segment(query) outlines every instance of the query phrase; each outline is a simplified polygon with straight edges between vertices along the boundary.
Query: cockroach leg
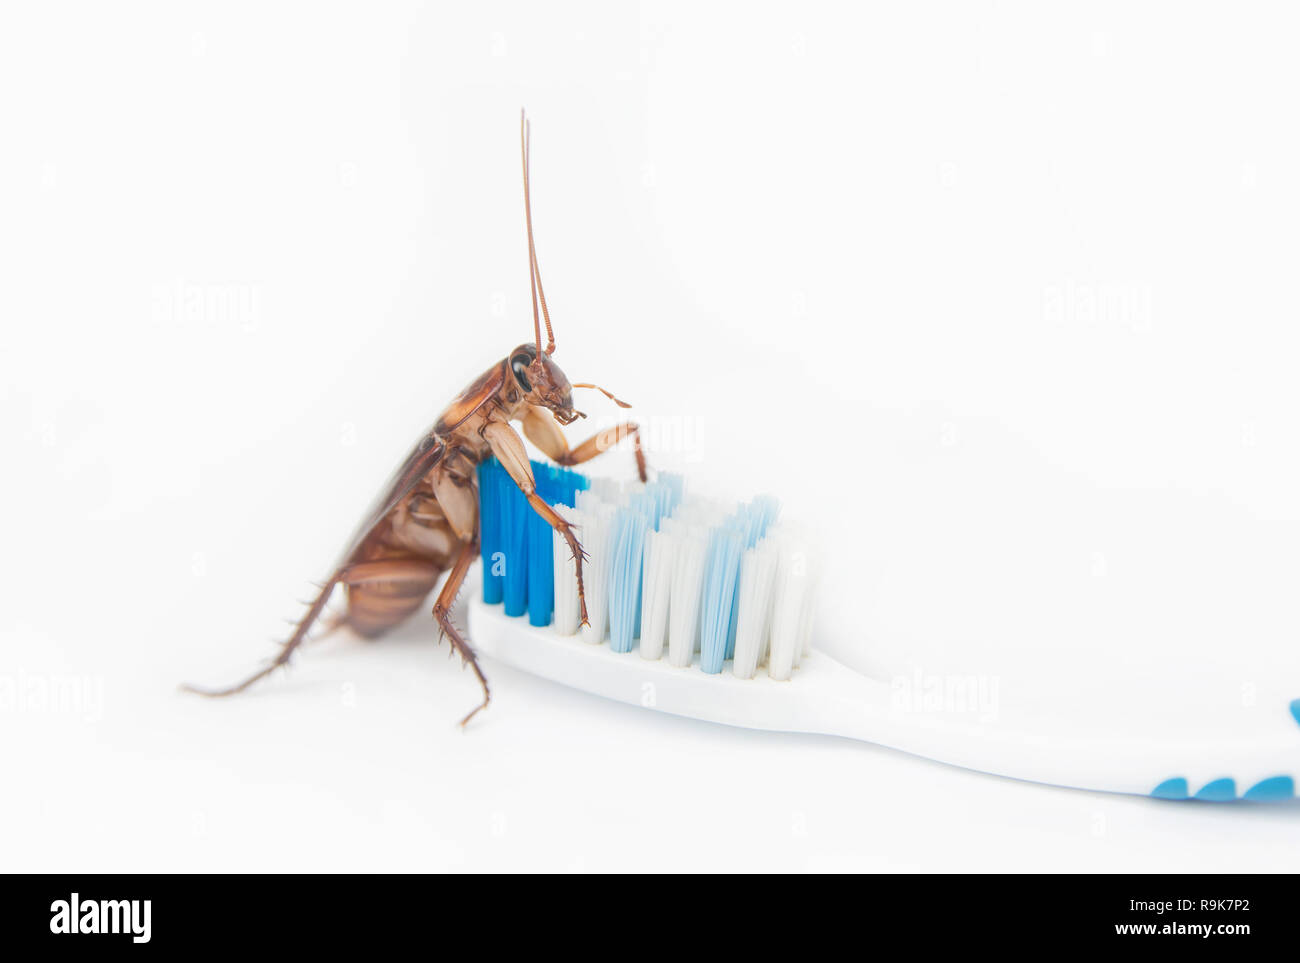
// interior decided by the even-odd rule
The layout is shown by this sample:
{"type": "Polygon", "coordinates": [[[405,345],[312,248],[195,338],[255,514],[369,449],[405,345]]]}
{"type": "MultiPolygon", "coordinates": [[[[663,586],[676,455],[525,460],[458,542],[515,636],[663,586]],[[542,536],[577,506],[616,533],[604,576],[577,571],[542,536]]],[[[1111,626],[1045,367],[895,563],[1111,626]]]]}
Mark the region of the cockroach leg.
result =
{"type": "MultiPolygon", "coordinates": [[[[209,689],[187,684],[182,686],[182,690],[209,697],[230,696],[241,692],[288,663],[293,653],[307,638],[311,629],[321,616],[335,587],[340,584],[357,585],[380,581],[422,583],[426,593],[437,576],[437,567],[419,559],[389,559],[377,561],[357,563],[340,568],[322,585],[318,594],[303,617],[297,622],[294,631],[267,665],[238,684],[219,689],[209,689]]],[[[340,626],[337,620],[330,627],[330,632],[340,626]]],[[[339,618],[342,624],[347,624],[347,615],[339,618]]]]}
{"type": "MultiPolygon", "coordinates": [[[[349,622],[348,612],[339,612],[331,616],[320,632],[310,639],[313,644],[324,641],[332,636],[336,631],[347,626],[349,622]]],[[[297,625],[291,619],[285,619],[288,623],[297,625]]]]}
{"type": "Polygon", "coordinates": [[[633,422],[627,422],[597,433],[556,460],[561,465],[572,466],[581,464],[612,448],[628,436],[632,436],[634,443],[634,452],[640,481],[647,482],[647,464],[642,447],[639,426],[633,422]]]}
{"type": "Polygon", "coordinates": [[[346,572],[346,567],[337,572],[321,586],[318,594],[306,613],[297,623],[291,636],[281,646],[275,657],[263,668],[236,685],[219,689],[208,689],[188,684],[182,685],[181,690],[209,697],[221,697],[237,694],[288,663],[295,649],[306,639],[311,628],[323,612],[334,589],[346,572]]]}
{"type": "Polygon", "coordinates": [[[547,410],[539,406],[531,406],[522,420],[524,433],[541,451],[558,464],[569,466],[585,463],[615,446],[628,436],[633,437],[635,454],[639,477],[642,482],[647,481],[647,468],[638,425],[631,421],[600,431],[576,447],[571,449],[566,437],[547,410]]]}
{"type": "Polygon", "coordinates": [[[571,525],[564,519],[543,499],[533,491],[525,490],[526,497],[533,508],[556,531],[564,538],[570,550],[575,566],[581,625],[588,626],[589,622],[586,608],[583,575],[583,563],[590,559],[582,548],[571,525]]]}
{"type": "Polygon", "coordinates": [[[447,637],[454,650],[460,654],[463,663],[471,667],[482,687],[483,701],[460,721],[460,726],[465,726],[478,712],[487,707],[490,701],[490,691],[487,681],[478,664],[475,654],[451,619],[450,612],[462,586],[469,568],[477,552],[477,539],[472,539],[463,543],[455,562],[433,607],[433,615],[439,626],[441,634],[447,637]]]}

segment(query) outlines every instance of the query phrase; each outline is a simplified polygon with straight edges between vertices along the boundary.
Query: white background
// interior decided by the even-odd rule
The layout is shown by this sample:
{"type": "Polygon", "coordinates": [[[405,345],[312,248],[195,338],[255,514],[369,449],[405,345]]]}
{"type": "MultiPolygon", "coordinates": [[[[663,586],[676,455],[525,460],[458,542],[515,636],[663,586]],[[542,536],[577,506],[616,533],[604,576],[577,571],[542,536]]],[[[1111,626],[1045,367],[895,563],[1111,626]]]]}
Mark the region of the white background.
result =
{"type": "MultiPolygon", "coordinates": [[[[340,636],[308,648],[289,673],[235,701],[180,696],[178,681],[230,682],[257,664],[409,443],[470,378],[531,334],[516,136],[520,105],[534,118],[534,201],[540,255],[564,370],[629,398],[652,430],[651,460],[721,492],[773,492],[822,535],[827,572],[817,643],[881,677],[965,673],[997,681],[1003,703],[1124,731],[1129,716],[1195,726],[1204,709],[1253,706],[1270,725],[1300,690],[1300,385],[1294,376],[1300,323],[1295,28],[1287,5],[949,4],[902,5],[49,3],[6,6],[0,17],[0,253],[5,474],[0,737],[5,870],[490,869],[1293,870],[1300,809],[1170,804],[1015,783],[840,740],[747,733],[617,706],[488,664],[495,702],[465,733],[454,724],[479,696],[422,617],[373,645],[340,636]],[[69,706],[42,704],[41,686],[84,685],[69,706]]],[[[612,406],[587,393],[588,423],[613,417],[612,406]]],[[[607,456],[602,472],[630,473],[627,452],[607,456]]]]}

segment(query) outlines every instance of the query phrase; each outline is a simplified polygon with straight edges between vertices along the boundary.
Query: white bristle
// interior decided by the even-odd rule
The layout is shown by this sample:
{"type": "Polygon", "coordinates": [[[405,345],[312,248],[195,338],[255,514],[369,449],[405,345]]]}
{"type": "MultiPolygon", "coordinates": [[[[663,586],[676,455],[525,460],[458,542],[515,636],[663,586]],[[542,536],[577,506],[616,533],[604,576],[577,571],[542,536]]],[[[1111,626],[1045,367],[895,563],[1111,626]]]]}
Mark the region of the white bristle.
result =
{"type": "Polygon", "coordinates": [[[581,512],[578,536],[583,549],[589,556],[584,565],[584,587],[589,623],[580,629],[580,637],[586,642],[598,644],[606,638],[608,632],[610,544],[613,528],[614,507],[592,498],[581,512]]]}
{"type": "Polygon", "coordinates": [[[814,606],[807,534],[800,529],[762,520],[769,507],[760,500],[739,505],[693,495],[673,499],[670,488],[593,478],[590,488],[576,492],[576,508],[556,507],[561,516],[573,524],[588,558],[583,568],[589,626],[580,627],[575,568],[567,543],[557,534],[553,538],[555,585],[554,630],[561,635],[579,635],[585,642],[600,644],[610,638],[611,576],[618,516],[644,501],[637,496],[647,492],[657,498],[658,530],[647,530],[641,556],[639,623],[634,638],[642,658],[652,661],[664,659],[676,667],[692,667],[700,647],[701,617],[711,542],[720,531],[748,533],[756,544],[741,553],[734,605],[734,649],[730,669],[735,678],[753,679],[763,665],[772,679],[790,679],[809,647],[814,606]]]}
{"type": "Polygon", "coordinates": [[[807,615],[805,608],[810,599],[807,559],[802,552],[782,549],[774,586],[770,636],[769,675],[776,680],[789,679],[802,654],[804,629],[807,615]]]}
{"type": "Polygon", "coordinates": [[[593,478],[589,480],[589,489],[577,492],[576,498],[577,506],[585,511],[588,507],[586,502],[592,501],[610,504],[615,503],[619,500],[622,486],[618,481],[608,478],[593,478]]]}
{"type": "Polygon", "coordinates": [[[670,596],[669,617],[669,662],[675,666],[686,667],[691,665],[697,645],[698,633],[698,620],[708,542],[704,532],[697,528],[680,525],[674,529],[674,563],[670,596]]]}
{"type": "Polygon", "coordinates": [[[672,517],[680,526],[693,526],[701,528],[710,528],[722,522],[736,507],[717,500],[689,494],[673,511],[672,517]]]}
{"type": "Polygon", "coordinates": [[[809,553],[801,551],[806,575],[806,585],[803,595],[803,609],[801,615],[798,652],[801,659],[811,653],[812,628],[817,601],[817,581],[818,573],[815,563],[809,553]]]}
{"type": "MultiPolygon", "coordinates": [[[[567,543],[558,533],[554,533],[553,539],[554,583],[554,628],[558,634],[572,636],[577,632],[580,617],[576,578],[576,565],[567,543]]],[[[580,525],[582,515],[578,510],[557,503],[555,510],[564,519],[574,525],[580,525]]]]}
{"type": "Polygon", "coordinates": [[[596,502],[616,507],[627,503],[631,497],[645,489],[645,484],[638,481],[620,480],[608,478],[595,478],[589,480],[590,488],[577,492],[576,503],[579,508],[585,510],[588,503],[596,502]]]}
{"type": "Polygon", "coordinates": [[[806,654],[810,651],[811,634],[815,605],[817,573],[812,561],[816,554],[811,548],[811,534],[801,526],[782,522],[770,527],[768,537],[780,545],[781,554],[794,580],[788,588],[793,593],[783,605],[793,605],[798,610],[789,612],[789,625],[794,636],[792,665],[797,668],[806,654]]]}
{"type": "Polygon", "coordinates": [[[764,654],[769,628],[773,585],[779,560],[779,548],[775,542],[765,539],[745,552],[741,563],[733,674],[742,679],[752,679],[764,654]]]}
{"type": "Polygon", "coordinates": [[[657,532],[652,531],[647,533],[644,551],[640,651],[643,658],[658,659],[662,657],[668,625],[670,596],[674,566],[675,542],[670,526],[665,523],[664,530],[657,532]]]}
{"type": "Polygon", "coordinates": [[[578,510],[584,514],[594,510],[608,501],[602,497],[595,486],[598,480],[592,480],[593,487],[585,490],[578,490],[575,495],[575,503],[578,510]]]}

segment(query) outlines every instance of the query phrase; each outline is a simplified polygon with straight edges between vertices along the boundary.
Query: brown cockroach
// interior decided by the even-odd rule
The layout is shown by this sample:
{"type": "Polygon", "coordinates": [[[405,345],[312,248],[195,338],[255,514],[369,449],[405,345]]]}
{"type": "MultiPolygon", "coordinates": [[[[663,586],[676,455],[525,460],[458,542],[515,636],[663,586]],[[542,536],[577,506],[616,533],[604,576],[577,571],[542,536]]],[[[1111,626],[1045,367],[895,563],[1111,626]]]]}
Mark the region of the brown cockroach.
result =
{"type": "Polygon", "coordinates": [[[483,701],[460,721],[463,726],[490,701],[489,687],[470,645],[449,615],[478,549],[479,531],[476,465],[495,454],[536,512],[566,540],[575,560],[581,623],[588,624],[583,584],[583,552],[573,528],[537,494],[530,464],[523,441],[509,423],[518,419],[525,435],[550,459],[565,467],[581,464],[631,436],[640,479],[646,481],[646,465],[637,424],[630,421],[602,431],[571,449],[560,427],[586,415],[573,408],[571,388],[593,388],[625,408],[629,406],[595,384],[571,384],[552,358],[556,346],[536,256],[530,202],[530,125],[521,111],[521,143],[525,212],[535,343],[522,344],[472,382],[450,405],[409,454],[351,539],[333,571],[270,663],[237,685],[215,690],[186,686],[187,690],[214,697],[236,694],[285,665],[321,617],[335,588],[345,586],[348,606],[330,628],[346,626],[364,638],[377,638],[419,609],[445,570],[451,569],[431,611],[440,631],[477,677],[482,687],[483,701]],[[548,339],[542,347],[543,321],[548,339]]]}

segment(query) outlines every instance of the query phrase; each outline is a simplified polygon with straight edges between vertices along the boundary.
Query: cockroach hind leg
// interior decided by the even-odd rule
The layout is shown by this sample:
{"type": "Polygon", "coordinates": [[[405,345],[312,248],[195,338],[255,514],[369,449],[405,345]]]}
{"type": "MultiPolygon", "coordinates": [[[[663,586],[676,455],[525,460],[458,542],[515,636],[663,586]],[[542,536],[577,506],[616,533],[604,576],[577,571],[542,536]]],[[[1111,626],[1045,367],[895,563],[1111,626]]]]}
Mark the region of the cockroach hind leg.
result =
{"type": "Polygon", "coordinates": [[[465,726],[478,712],[485,708],[490,700],[488,684],[477,662],[476,655],[450,617],[454,602],[462,588],[469,567],[477,552],[477,540],[468,540],[462,546],[450,573],[433,607],[433,616],[440,629],[440,637],[444,636],[450,641],[452,651],[460,654],[464,664],[472,669],[483,690],[483,702],[461,720],[461,727],[465,726]]]}
{"type": "Polygon", "coordinates": [[[260,669],[239,683],[223,688],[207,688],[184,682],[180,687],[180,691],[210,698],[219,698],[239,694],[257,682],[273,673],[276,669],[287,666],[289,662],[288,654],[292,651],[287,644],[282,644],[281,653],[272,659],[260,669]]]}
{"type": "Polygon", "coordinates": [[[317,633],[309,636],[308,640],[313,644],[324,641],[329,638],[337,631],[348,626],[349,622],[348,612],[338,612],[331,617],[323,628],[317,633]]]}
{"type": "Polygon", "coordinates": [[[449,657],[454,654],[459,654],[462,659],[462,667],[468,666],[480,683],[483,694],[483,701],[459,722],[462,729],[479,712],[490,703],[490,691],[488,683],[477,662],[475,654],[453,623],[447,611],[435,609],[435,617],[440,629],[440,638],[445,637],[450,641],[449,657]]]}
{"type": "Polygon", "coordinates": [[[474,716],[487,707],[490,701],[490,693],[486,681],[480,676],[483,688],[483,698],[482,702],[461,719],[459,725],[462,730],[464,729],[474,716]]]}
{"type": "MultiPolygon", "coordinates": [[[[296,628],[289,639],[280,644],[278,652],[265,666],[241,682],[225,688],[209,689],[187,684],[181,686],[182,691],[209,697],[222,697],[238,694],[257,682],[273,673],[276,669],[288,664],[295,649],[306,640],[311,629],[324,611],[334,587],[346,578],[347,568],[341,568],[323,584],[316,598],[310,601],[308,610],[296,624],[296,628]]],[[[338,626],[332,624],[327,631],[331,631],[338,626]]]]}

